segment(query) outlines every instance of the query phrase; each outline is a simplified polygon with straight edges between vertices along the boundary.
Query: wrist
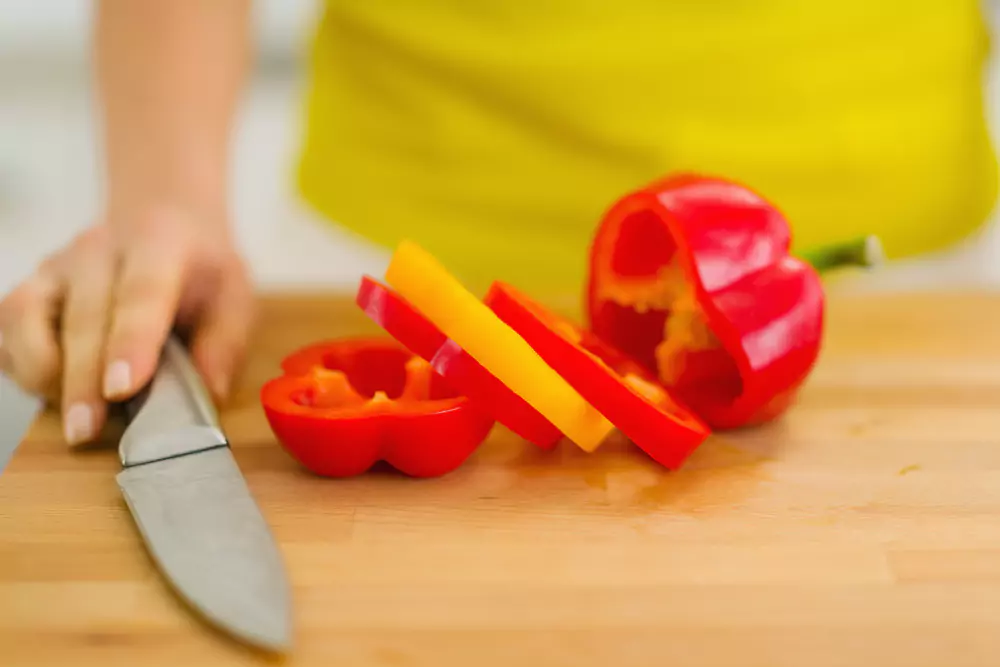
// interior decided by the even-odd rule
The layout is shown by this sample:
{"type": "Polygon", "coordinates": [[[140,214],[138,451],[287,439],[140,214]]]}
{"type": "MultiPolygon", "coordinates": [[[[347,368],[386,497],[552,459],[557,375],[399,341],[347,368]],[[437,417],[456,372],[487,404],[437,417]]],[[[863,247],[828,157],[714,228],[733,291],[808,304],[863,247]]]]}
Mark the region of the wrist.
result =
{"type": "Polygon", "coordinates": [[[130,177],[110,181],[106,192],[105,209],[112,218],[144,211],[163,209],[175,209],[189,212],[215,225],[226,225],[229,209],[227,189],[221,181],[184,179],[173,179],[164,177],[147,179],[130,177]]]}
{"type": "Polygon", "coordinates": [[[214,137],[193,135],[164,141],[172,132],[164,131],[159,139],[150,139],[142,142],[143,150],[137,150],[134,142],[109,141],[106,147],[106,199],[108,212],[124,211],[129,212],[162,206],[200,213],[202,217],[223,225],[228,218],[228,164],[225,145],[214,137]]]}
{"type": "Polygon", "coordinates": [[[221,244],[232,243],[233,237],[228,209],[223,200],[209,200],[187,194],[159,191],[155,193],[130,191],[124,196],[109,201],[105,209],[105,221],[114,234],[121,239],[145,235],[153,228],[164,226],[176,227],[194,233],[203,238],[211,237],[221,244]]]}
{"type": "Polygon", "coordinates": [[[152,219],[168,216],[177,220],[179,224],[190,224],[208,231],[228,235],[230,231],[230,214],[226,189],[220,185],[213,187],[206,182],[188,183],[166,180],[151,183],[133,179],[126,179],[107,190],[105,209],[108,221],[112,226],[126,228],[141,227],[152,219]]]}

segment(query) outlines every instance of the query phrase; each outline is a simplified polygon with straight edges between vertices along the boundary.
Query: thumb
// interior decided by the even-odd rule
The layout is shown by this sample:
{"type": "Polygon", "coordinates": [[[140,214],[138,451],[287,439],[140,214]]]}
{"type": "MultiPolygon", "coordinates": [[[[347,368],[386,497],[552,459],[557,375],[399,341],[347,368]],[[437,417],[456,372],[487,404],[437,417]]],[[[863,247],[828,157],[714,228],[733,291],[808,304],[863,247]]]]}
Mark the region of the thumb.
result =
{"type": "Polygon", "coordinates": [[[218,290],[206,303],[198,318],[197,325],[191,340],[192,358],[214,398],[220,401],[228,398],[235,375],[245,360],[249,340],[256,316],[256,303],[253,288],[240,266],[228,272],[223,276],[218,290]]]}

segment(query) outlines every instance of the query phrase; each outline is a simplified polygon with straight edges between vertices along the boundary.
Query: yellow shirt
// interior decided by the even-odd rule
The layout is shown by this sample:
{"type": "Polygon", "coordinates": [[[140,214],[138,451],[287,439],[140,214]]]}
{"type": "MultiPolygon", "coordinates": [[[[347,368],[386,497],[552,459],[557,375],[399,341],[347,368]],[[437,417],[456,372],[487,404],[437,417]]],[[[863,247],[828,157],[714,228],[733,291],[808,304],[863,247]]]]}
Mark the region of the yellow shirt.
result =
{"type": "Polygon", "coordinates": [[[298,176],[303,196],[326,217],[388,248],[408,236],[428,249],[477,290],[496,277],[536,291],[578,289],[585,273],[587,244],[601,215],[617,197],[657,177],[684,169],[738,178],[778,204],[791,220],[797,249],[870,233],[880,233],[890,257],[938,249],[976,230],[993,207],[997,184],[996,164],[984,114],[983,79],[988,37],[978,0],[712,0],[537,0],[422,0],[418,2],[330,0],[312,44],[305,145],[298,176]]]}

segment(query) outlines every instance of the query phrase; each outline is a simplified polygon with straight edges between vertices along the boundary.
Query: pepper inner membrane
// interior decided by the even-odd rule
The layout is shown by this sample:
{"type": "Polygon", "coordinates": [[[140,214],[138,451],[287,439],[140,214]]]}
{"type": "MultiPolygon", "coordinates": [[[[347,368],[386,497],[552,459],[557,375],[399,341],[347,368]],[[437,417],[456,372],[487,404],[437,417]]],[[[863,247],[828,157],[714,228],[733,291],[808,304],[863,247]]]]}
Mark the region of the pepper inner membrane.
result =
{"type": "Polygon", "coordinates": [[[623,218],[610,257],[610,275],[600,280],[597,298],[604,313],[594,316],[597,321],[614,323],[600,333],[615,345],[649,368],[655,370],[661,382],[682,392],[689,401],[707,393],[718,399],[722,393],[727,400],[735,399],[743,390],[737,367],[710,327],[707,317],[699,305],[694,287],[680,262],[675,241],[659,217],[651,211],[639,211],[623,218]]]}
{"type": "Polygon", "coordinates": [[[309,387],[296,393],[291,399],[301,405],[311,407],[348,407],[368,404],[375,406],[393,401],[429,401],[455,398],[461,395],[449,386],[441,376],[434,372],[427,362],[404,349],[386,347],[382,348],[364,348],[347,351],[332,351],[323,356],[323,366],[317,366],[311,373],[309,387]]]}

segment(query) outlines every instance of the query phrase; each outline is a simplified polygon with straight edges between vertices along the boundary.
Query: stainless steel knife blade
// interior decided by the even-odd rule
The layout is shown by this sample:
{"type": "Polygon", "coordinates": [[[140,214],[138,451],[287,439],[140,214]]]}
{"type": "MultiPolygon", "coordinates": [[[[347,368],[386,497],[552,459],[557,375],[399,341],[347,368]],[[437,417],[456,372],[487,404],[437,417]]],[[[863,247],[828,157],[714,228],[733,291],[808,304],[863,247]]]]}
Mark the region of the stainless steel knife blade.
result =
{"type": "Polygon", "coordinates": [[[0,473],[2,473],[7,463],[24,438],[40,412],[45,405],[41,399],[21,391],[11,379],[0,373],[0,473]]]}
{"type": "Polygon", "coordinates": [[[279,549],[233,457],[210,400],[181,343],[173,337],[166,344],[158,371],[147,389],[126,407],[131,417],[118,447],[124,469],[116,478],[131,513],[154,561],[179,594],[210,622],[246,642],[281,652],[290,645],[291,623],[289,587],[279,549]]]}

